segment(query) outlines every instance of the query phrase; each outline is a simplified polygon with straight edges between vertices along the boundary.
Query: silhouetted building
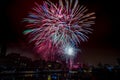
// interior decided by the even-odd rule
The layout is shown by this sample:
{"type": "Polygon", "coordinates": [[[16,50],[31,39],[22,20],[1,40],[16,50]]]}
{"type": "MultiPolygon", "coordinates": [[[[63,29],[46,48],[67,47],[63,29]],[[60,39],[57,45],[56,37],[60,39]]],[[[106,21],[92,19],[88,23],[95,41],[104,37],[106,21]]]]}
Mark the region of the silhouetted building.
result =
{"type": "Polygon", "coordinates": [[[120,66],[120,58],[117,58],[117,62],[120,66]]]}
{"type": "Polygon", "coordinates": [[[5,56],[6,54],[6,44],[1,44],[0,49],[0,56],[5,56]]]}

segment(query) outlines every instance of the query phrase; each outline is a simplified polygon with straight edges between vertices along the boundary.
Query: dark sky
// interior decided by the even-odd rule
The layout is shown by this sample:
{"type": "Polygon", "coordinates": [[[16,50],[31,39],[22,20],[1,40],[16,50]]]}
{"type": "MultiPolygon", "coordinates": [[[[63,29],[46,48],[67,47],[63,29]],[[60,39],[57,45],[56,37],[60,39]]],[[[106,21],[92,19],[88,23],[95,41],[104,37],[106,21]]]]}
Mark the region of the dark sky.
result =
{"type": "MultiPolygon", "coordinates": [[[[93,42],[99,43],[99,42],[103,44],[109,44],[117,48],[119,48],[120,41],[119,36],[120,31],[119,30],[119,17],[120,19],[119,10],[120,5],[117,5],[117,2],[115,2],[109,1],[109,2],[102,0],[97,1],[95,0],[81,0],[81,2],[89,7],[91,11],[95,11],[96,13],[96,25],[93,27],[94,29],[93,35],[91,37],[92,40],[88,41],[93,43],[95,43],[93,42]]],[[[4,41],[5,40],[14,42],[15,41],[21,37],[18,36],[20,36],[24,28],[24,26],[22,22],[22,19],[28,15],[26,14],[30,11],[34,4],[33,5],[34,1],[35,1],[39,3],[42,1],[40,0],[0,0],[0,5],[2,9],[1,10],[1,21],[2,23],[0,29],[0,34],[2,37],[0,38],[4,41]]]]}
{"type": "MultiPolygon", "coordinates": [[[[81,0],[82,4],[83,4],[87,5],[90,11],[95,11],[96,15],[96,21],[95,19],[96,24],[93,26],[94,32],[93,30],[93,34],[90,35],[90,38],[88,42],[83,44],[85,45],[83,46],[92,47],[90,46],[97,47],[108,47],[118,50],[120,49],[120,41],[119,37],[120,31],[119,32],[120,22],[119,23],[120,16],[119,11],[120,11],[119,7],[120,7],[117,3],[119,3],[118,1],[104,0],[81,0]]],[[[22,32],[24,29],[24,25],[22,21],[22,19],[26,17],[28,13],[34,5],[34,1],[41,3],[41,0],[0,0],[0,15],[1,22],[0,29],[0,42],[3,43],[7,43],[5,44],[12,43],[18,43],[23,41],[24,43],[24,38],[22,34],[22,32]]]]}

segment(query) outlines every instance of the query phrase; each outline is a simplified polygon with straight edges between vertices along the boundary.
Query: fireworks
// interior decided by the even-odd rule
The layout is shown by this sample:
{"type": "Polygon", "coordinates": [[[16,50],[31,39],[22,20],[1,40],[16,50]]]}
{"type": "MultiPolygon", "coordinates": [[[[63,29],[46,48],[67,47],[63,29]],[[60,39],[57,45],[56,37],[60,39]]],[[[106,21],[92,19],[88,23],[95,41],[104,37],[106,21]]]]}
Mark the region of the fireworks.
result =
{"type": "MultiPolygon", "coordinates": [[[[58,53],[61,48],[62,47],[66,47],[65,50],[66,52],[67,46],[68,44],[76,46],[82,42],[80,41],[87,41],[88,38],[87,35],[88,34],[92,32],[91,25],[94,24],[94,18],[95,20],[94,12],[92,13],[87,13],[88,9],[85,8],[87,7],[81,6],[80,7],[78,0],[68,0],[62,1],[64,0],[59,0],[59,2],[60,3],[56,4],[48,0],[43,2],[43,5],[38,5],[40,4],[35,3],[36,6],[34,7],[32,12],[28,15],[28,17],[23,20],[28,22],[28,26],[27,24],[26,26],[31,29],[28,29],[23,32],[25,33],[23,34],[28,35],[29,41],[30,43],[34,43],[37,50],[37,52],[42,54],[43,58],[47,59],[49,55],[55,55],[55,53],[58,53]]],[[[74,52],[73,48],[69,49],[68,50],[69,54],[71,54],[72,56],[73,50],[74,52]]]]}

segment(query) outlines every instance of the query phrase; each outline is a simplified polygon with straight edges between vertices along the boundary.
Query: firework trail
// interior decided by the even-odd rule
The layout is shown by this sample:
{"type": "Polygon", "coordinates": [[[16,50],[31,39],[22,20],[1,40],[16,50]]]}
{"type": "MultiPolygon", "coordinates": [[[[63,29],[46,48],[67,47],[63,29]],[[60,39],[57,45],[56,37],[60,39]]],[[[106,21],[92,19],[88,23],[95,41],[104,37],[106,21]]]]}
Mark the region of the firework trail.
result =
{"type": "Polygon", "coordinates": [[[87,41],[88,37],[87,34],[91,33],[92,32],[91,25],[94,24],[94,18],[95,20],[94,12],[92,13],[87,13],[88,9],[86,7],[82,6],[79,5],[78,0],[68,0],[62,1],[64,0],[59,0],[59,3],[57,4],[54,3],[48,0],[47,1],[43,1],[43,5],[38,5],[40,4],[35,3],[36,6],[34,7],[32,12],[28,15],[28,17],[23,20],[28,22],[28,24],[26,26],[30,29],[25,30],[24,33],[26,35],[28,35],[29,41],[31,44],[32,42],[35,44],[35,48],[36,48],[38,52],[41,52],[43,57],[46,58],[47,58],[49,54],[51,54],[56,53],[59,49],[61,47],[65,46],[69,44],[77,46],[77,45],[81,43],[81,41],[87,41]],[[45,53],[42,53],[43,52],[45,53]]]}

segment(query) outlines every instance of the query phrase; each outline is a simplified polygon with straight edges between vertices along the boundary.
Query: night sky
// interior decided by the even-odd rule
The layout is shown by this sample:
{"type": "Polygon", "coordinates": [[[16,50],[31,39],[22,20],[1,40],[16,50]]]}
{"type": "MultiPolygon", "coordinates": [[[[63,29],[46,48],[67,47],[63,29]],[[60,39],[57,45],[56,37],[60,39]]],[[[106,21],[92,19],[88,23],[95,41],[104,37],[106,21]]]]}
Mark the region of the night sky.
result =
{"type": "MultiPolygon", "coordinates": [[[[88,41],[88,42],[82,44],[83,54],[81,54],[81,60],[84,62],[94,63],[103,62],[103,61],[107,63],[114,63],[116,58],[120,58],[120,41],[119,37],[120,31],[119,32],[120,23],[119,21],[120,17],[119,13],[120,9],[119,10],[120,5],[116,4],[120,2],[117,1],[117,2],[109,0],[110,1],[100,0],[81,0],[81,4],[86,4],[90,12],[94,11],[96,14],[96,18],[95,22],[96,24],[91,27],[94,29],[93,34],[89,34],[90,38],[88,41]]],[[[34,1],[41,3],[41,0],[0,0],[0,17],[1,21],[0,30],[0,44],[3,44],[8,45],[8,50],[13,49],[10,51],[14,51],[15,48],[12,49],[11,46],[12,44],[15,47],[21,48],[21,51],[25,45],[26,46],[27,46],[25,38],[22,33],[22,32],[25,28],[24,29],[25,24],[21,21],[27,16],[28,13],[34,5],[34,1]]],[[[27,47],[26,50],[29,50],[27,47]]],[[[56,1],[58,0],[54,0],[52,1],[56,1]]],[[[29,55],[28,53],[27,55],[29,55]]]]}

